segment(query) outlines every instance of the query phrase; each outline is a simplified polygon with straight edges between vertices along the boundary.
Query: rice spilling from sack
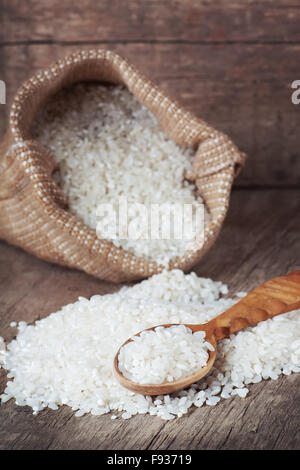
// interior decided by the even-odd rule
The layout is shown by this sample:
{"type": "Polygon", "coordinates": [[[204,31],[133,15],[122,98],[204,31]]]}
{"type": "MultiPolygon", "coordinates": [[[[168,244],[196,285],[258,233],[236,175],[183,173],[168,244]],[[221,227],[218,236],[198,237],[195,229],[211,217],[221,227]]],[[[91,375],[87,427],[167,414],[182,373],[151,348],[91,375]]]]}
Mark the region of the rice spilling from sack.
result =
{"type": "MultiPolygon", "coordinates": [[[[119,86],[108,86],[93,84],[78,84],[57,94],[37,117],[32,128],[33,136],[51,151],[59,166],[59,174],[55,177],[67,198],[69,210],[89,226],[96,229],[99,237],[109,239],[116,245],[132,252],[138,256],[150,258],[166,266],[171,258],[184,255],[189,247],[195,240],[196,223],[200,234],[204,225],[203,216],[210,217],[195,186],[184,178],[191,167],[194,150],[179,147],[161,131],[156,120],[150,111],[141,105],[128,90],[119,86]],[[182,237],[175,232],[177,225],[169,215],[169,208],[177,205],[184,209],[184,205],[189,205],[190,209],[185,212],[184,226],[191,225],[191,236],[182,237]],[[128,215],[133,233],[125,234],[122,229],[112,230],[119,215],[120,200],[125,200],[128,206],[128,215]],[[166,218],[170,218],[170,236],[151,236],[150,223],[154,226],[159,217],[158,227],[161,227],[166,218]],[[140,212],[140,207],[133,204],[142,204],[147,208],[148,216],[147,221],[140,212]],[[158,216],[152,218],[151,207],[160,204],[158,216]],[[196,216],[197,209],[200,215],[197,223],[196,216]],[[105,204],[110,204],[110,209],[106,211],[105,204]],[[103,207],[96,215],[99,204],[103,207]],[[134,219],[138,219],[137,228],[134,224],[134,219]]],[[[178,215],[178,206],[174,211],[178,215]]],[[[121,216],[125,213],[122,207],[121,216]]]]}
{"type": "Polygon", "coordinates": [[[8,370],[8,383],[1,398],[4,403],[13,397],[20,406],[29,405],[35,414],[47,407],[55,409],[62,405],[68,405],[80,416],[88,412],[97,415],[119,412],[123,419],[127,419],[138,413],[156,415],[166,420],[181,416],[187,412],[191,406],[216,405],[221,399],[237,395],[245,397],[248,392],[248,385],[266,379],[276,379],[282,374],[288,375],[300,371],[300,310],[275,317],[248,328],[219,342],[217,357],[210,375],[187,389],[171,395],[152,397],[146,397],[131,392],[117,383],[113,373],[113,359],[120,346],[139,331],[156,325],[168,323],[205,323],[232,306],[238,299],[222,298],[228,291],[222,283],[199,277],[194,273],[185,275],[182,271],[175,270],[159,274],[132,287],[125,286],[118,293],[92,296],[90,300],[80,297],[77,302],[65,306],[59,311],[31,325],[21,321],[18,325],[19,330],[16,339],[7,345],[3,367],[8,370]]]}
{"type": "Polygon", "coordinates": [[[157,327],[152,331],[142,331],[140,335],[132,337],[132,340],[123,346],[120,350],[118,357],[118,366],[121,373],[132,381],[139,384],[160,384],[179,380],[192,374],[206,365],[209,358],[209,351],[214,351],[214,347],[205,340],[205,332],[201,331],[193,333],[191,329],[183,325],[175,325],[167,328],[161,327],[157,327]]]}

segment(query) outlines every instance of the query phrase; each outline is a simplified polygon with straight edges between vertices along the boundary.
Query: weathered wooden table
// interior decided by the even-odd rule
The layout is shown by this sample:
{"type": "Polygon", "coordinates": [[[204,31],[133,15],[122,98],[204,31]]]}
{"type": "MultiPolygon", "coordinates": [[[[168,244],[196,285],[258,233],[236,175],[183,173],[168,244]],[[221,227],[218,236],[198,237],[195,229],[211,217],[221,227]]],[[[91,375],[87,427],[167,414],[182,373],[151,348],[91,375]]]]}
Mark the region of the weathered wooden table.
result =
{"type": "MultiPolygon", "coordinates": [[[[206,449],[300,449],[300,397],[298,392],[300,384],[300,373],[274,380],[250,386],[250,392],[245,399],[237,397],[222,401],[215,407],[194,408],[183,418],[164,423],[159,417],[139,415],[129,420],[111,420],[109,415],[97,417],[88,415],[77,419],[67,406],[55,411],[46,409],[34,417],[29,407],[18,407],[11,401],[0,407],[0,449],[206,449]]],[[[233,192],[231,206],[225,225],[217,242],[196,270],[198,274],[228,283],[231,293],[240,290],[249,290],[271,277],[283,274],[293,269],[300,269],[300,190],[293,189],[279,190],[254,190],[240,189],[233,192]]],[[[10,341],[16,332],[9,327],[10,322],[23,320],[31,322],[59,309],[63,304],[75,301],[79,295],[88,297],[96,293],[105,293],[117,290],[120,286],[98,280],[80,272],[52,265],[37,259],[19,249],[0,242],[0,334],[10,341]]],[[[4,388],[6,377],[2,369],[0,390],[4,388]]]]}

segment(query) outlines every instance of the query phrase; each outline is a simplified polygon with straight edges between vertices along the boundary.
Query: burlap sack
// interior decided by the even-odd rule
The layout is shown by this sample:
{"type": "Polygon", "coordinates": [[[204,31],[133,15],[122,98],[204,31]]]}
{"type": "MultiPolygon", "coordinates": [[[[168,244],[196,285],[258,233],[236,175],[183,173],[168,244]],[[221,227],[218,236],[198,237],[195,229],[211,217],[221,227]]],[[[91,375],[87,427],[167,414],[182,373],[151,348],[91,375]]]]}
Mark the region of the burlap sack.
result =
{"type": "Polygon", "coordinates": [[[145,278],[161,271],[162,267],[153,261],[137,257],[127,251],[117,248],[110,242],[97,238],[95,230],[88,227],[68,211],[65,198],[51,176],[56,165],[54,157],[42,145],[31,138],[30,130],[32,122],[38,110],[49,97],[64,87],[79,81],[99,81],[125,85],[156,117],[163,131],[177,143],[193,147],[196,151],[192,172],[188,177],[197,185],[211,215],[211,222],[205,229],[204,245],[180,258],[173,259],[170,263],[170,269],[175,267],[188,271],[197,263],[216,239],[227,211],[232,183],[238,169],[243,163],[245,155],[240,153],[227,136],[215,130],[182,108],[125,60],[113,52],[101,50],[89,50],[75,53],[39,72],[21,86],[12,104],[8,130],[0,149],[0,237],[46,260],[70,267],[75,267],[100,278],[115,281],[127,281],[145,278]]]}

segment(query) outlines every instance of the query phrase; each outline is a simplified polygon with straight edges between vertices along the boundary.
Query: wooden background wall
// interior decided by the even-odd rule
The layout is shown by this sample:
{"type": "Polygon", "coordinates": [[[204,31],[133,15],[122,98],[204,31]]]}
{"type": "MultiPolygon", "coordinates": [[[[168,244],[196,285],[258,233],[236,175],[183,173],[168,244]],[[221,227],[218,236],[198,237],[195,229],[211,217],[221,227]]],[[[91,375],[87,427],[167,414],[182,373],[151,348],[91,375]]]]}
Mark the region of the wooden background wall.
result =
{"type": "MultiPolygon", "coordinates": [[[[247,166],[238,179],[236,185],[246,187],[300,187],[300,107],[291,103],[291,83],[300,77],[300,0],[215,0],[211,2],[206,0],[83,0],[76,2],[72,0],[0,0],[0,79],[6,82],[9,102],[22,81],[40,68],[78,48],[100,47],[114,50],[125,56],[191,110],[214,126],[228,133],[249,156],[247,166]]],[[[0,130],[4,131],[8,106],[0,105],[0,130]]]]}

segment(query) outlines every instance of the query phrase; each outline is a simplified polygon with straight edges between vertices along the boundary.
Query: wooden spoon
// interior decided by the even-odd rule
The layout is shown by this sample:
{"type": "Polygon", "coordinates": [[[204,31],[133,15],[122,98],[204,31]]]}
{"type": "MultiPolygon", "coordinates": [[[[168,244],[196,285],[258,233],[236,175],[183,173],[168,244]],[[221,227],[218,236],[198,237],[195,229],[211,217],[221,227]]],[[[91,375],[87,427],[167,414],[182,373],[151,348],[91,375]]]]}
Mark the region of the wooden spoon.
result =
{"type": "MultiPolygon", "coordinates": [[[[133,339],[128,339],[119,349],[114,359],[114,369],[117,379],[121,385],[135,392],[145,395],[158,395],[169,394],[184,388],[198,381],[207,374],[212,367],[216,357],[217,347],[217,342],[233,333],[235,333],[244,328],[254,325],[259,322],[293,310],[300,309],[300,271],[294,271],[286,276],[275,278],[263,284],[257,288],[232,307],[217,317],[205,324],[185,324],[185,326],[191,329],[193,333],[199,331],[205,331],[206,335],[205,340],[213,345],[214,351],[209,351],[209,358],[207,364],[196,372],[177,381],[160,384],[140,384],[133,382],[122,374],[119,369],[118,360],[120,349],[133,339]]],[[[158,325],[166,328],[175,324],[158,325]]],[[[158,326],[155,326],[142,331],[153,330],[158,326]]],[[[140,336],[140,332],[134,336],[140,336]]]]}

